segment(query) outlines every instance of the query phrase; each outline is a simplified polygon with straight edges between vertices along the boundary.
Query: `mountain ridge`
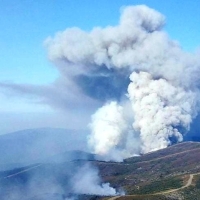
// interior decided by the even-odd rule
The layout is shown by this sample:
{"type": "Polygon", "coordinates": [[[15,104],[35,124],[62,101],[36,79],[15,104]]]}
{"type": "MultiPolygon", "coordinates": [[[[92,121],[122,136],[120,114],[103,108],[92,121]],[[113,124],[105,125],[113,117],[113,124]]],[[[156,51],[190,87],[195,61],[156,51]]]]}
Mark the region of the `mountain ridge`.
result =
{"type": "Polygon", "coordinates": [[[68,151],[77,149],[80,150],[87,150],[87,131],[83,130],[53,129],[55,128],[42,128],[40,129],[28,129],[20,131],[10,133],[2,135],[0,135],[0,170],[10,168],[36,163],[34,162],[40,162],[54,155],[68,151]]]}

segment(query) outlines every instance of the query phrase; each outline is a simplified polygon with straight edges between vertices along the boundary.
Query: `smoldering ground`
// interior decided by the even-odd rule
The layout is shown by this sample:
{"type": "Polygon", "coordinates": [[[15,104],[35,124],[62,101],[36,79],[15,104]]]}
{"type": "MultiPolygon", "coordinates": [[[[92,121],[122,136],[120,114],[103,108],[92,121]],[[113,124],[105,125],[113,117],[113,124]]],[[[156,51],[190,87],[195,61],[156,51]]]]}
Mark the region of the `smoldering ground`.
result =
{"type": "Polygon", "coordinates": [[[0,196],[2,200],[10,199],[11,200],[41,200],[45,199],[51,200],[55,200],[80,199],[82,195],[93,195],[106,196],[124,194],[121,192],[117,192],[117,190],[111,187],[109,183],[104,183],[99,176],[98,171],[95,167],[88,163],[84,154],[83,160],[73,161],[64,161],[55,162],[49,161],[48,163],[38,164],[18,169],[2,172],[0,174],[1,177],[0,182],[0,196]]]}

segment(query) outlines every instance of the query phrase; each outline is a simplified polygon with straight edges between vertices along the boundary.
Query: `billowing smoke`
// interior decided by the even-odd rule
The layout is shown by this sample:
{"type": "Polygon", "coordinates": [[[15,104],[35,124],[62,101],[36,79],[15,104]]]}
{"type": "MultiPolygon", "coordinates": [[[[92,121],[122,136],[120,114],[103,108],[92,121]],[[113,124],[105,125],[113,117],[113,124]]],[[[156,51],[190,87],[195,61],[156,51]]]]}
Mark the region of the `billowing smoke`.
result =
{"type": "Polygon", "coordinates": [[[198,97],[199,91],[198,87],[199,81],[198,75],[200,67],[200,62],[197,54],[193,54],[184,52],[176,41],[171,40],[168,36],[162,29],[165,23],[165,19],[163,15],[147,6],[142,5],[125,7],[121,14],[119,25],[115,26],[110,26],[103,28],[97,27],[90,32],[86,32],[77,28],[71,28],[59,33],[53,38],[48,38],[45,43],[48,49],[49,59],[56,63],[63,76],[69,81],[73,82],[85,97],[90,97],[104,103],[103,107],[98,109],[92,117],[90,126],[91,130],[91,134],[89,138],[89,145],[95,153],[103,155],[113,160],[120,160],[124,158],[135,154],[148,152],[166,147],[172,143],[182,141],[184,134],[190,129],[190,124],[198,111],[198,97]]]}
{"type": "Polygon", "coordinates": [[[93,168],[90,168],[92,167],[88,165],[84,165],[83,167],[79,169],[75,176],[72,178],[73,192],[76,194],[88,194],[93,195],[108,196],[123,195],[123,193],[119,193],[115,190],[117,189],[112,188],[109,183],[102,183],[98,174],[98,171],[93,168]]]}
{"type": "MultiPolygon", "coordinates": [[[[92,132],[90,136],[88,141],[89,145],[96,154],[104,156],[104,159],[109,160],[122,161],[124,157],[129,157],[135,154],[139,154],[139,145],[138,136],[134,132],[131,125],[131,120],[127,115],[127,105],[125,106],[120,105],[113,101],[108,103],[101,108],[97,110],[97,111],[92,117],[92,121],[90,127],[92,132]]],[[[130,105],[128,107],[130,110],[130,105]]]]}
{"type": "Polygon", "coordinates": [[[140,132],[140,136],[142,144],[142,152],[145,153],[167,147],[174,140],[174,142],[179,142],[183,140],[182,132],[189,130],[189,127],[192,120],[195,103],[196,95],[194,92],[185,90],[180,87],[175,87],[169,83],[169,82],[162,78],[155,80],[152,77],[149,73],[143,72],[137,73],[133,72],[130,77],[131,82],[128,87],[128,92],[129,98],[131,102],[134,115],[133,129],[140,132]]]}

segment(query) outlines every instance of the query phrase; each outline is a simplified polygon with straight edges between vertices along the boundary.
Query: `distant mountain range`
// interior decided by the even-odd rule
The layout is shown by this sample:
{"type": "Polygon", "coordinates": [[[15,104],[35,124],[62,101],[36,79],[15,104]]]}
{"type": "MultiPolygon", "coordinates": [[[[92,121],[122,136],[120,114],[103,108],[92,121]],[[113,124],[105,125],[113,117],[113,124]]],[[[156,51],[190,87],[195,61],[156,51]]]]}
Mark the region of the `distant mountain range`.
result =
{"type": "MultiPolygon", "coordinates": [[[[31,129],[23,130],[2,135],[0,135],[0,170],[2,170],[16,167],[20,167],[26,165],[44,161],[46,159],[52,156],[63,153],[67,151],[79,150],[88,152],[87,143],[87,138],[88,132],[85,130],[72,130],[56,128],[41,128],[39,129],[31,129]]],[[[196,125],[192,127],[189,133],[185,136],[185,140],[200,141],[200,137],[194,133],[198,132],[196,129],[199,127],[197,121],[200,120],[200,117],[198,117],[193,121],[196,125]]]]}
{"type": "Polygon", "coordinates": [[[53,156],[59,154],[63,153],[67,151],[80,150],[87,151],[87,131],[80,131],[63,129],[47,128],[42,128],[40,129],[29,129],[2,135],[0,135],[0,170],[16,167],[18,167],[39,162],[42,162],[48,158],[53,156]]]}

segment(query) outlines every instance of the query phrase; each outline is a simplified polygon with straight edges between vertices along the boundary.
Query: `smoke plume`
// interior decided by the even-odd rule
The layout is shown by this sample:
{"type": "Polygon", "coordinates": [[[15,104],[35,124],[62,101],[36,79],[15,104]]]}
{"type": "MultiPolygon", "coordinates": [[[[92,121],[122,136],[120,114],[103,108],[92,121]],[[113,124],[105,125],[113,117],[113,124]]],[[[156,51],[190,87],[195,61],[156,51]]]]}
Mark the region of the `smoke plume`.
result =
{"type": "MultiPolygon", "coordinates": [[[[166,147],[175,142],[179,142],[183,140],[183,135],[190,129],[190,124],[198,111],[198,77],[195,75],[198,73],[200,64],[197,58],[197,55],[184,52],[176,41],[171,40],[168,36],[162,29],[165,23],[165,19],[163,15],[147,6],[142,5],[140,6],[131,6],[124,8],[120,18],[119,25],[114,27],[110,26],[103,28],[95,28],[90,32],[86,32],[77,28],[72,28],[59,33],[53,38],[48,38],[46,42],[48,49],[50,59],[55,62],[60,62],[65,64],[59,65],[59,69],[72,79],[81,80],[82,76],[88,81],[85,87],[95,92],[99,87],[103,86],[99,95],[103,94],[108,98],[103,98],[105,105],[97,110],[93,116],[90,126],[91,130],[91,134],[89,138],[89,145],[95,153],[106,156],[111,159],[116,160],[120,160],[131,155],[139,153],[145,153],[166,147]],[[116,84],[116,88],[121,91],[114,95],[108,96],[116,84]],[[124,105],[130,104],[128,112],[124,105]],[[101,84],[105,79],[109,84],[101,84]]],[[[80,89],[85,89],[80,85],[80,89]]],[[[83,91],[87,94],[86,90],[83,91]]]]}
{"type": "Polygon", "coordinates": [[[89,145],[94,152],[98,154],[103,155],[108,159],[116,160],[118,161],[129,156],[140,153],[145,153],[166,147],[176,142],[181,142],[184,136],[190,128],[190,124],[198,113],[199,79],[198,75],[200,67],[200,62],[198,58],[198,52],[193,54],[183,51],[178,42],[171,39],[163,29],[165,22],[165,17],[160,13],[144,5],[137,6],[128,6],[123,9],[118,25],[114,26],[108,26],[104,28],[96,27],[88,33],[78,28],[71,28],[56,34],[54,38],[50,37],[45,41],[48,52],[49,59],[55,63],[63,76],[70,82],[74,84],[83,97],[89,97],[98,101],[104,104],[93,116],[90,124],[91,132],[89,139],[89,145]]]}
{"type": "Polygon", "coordinates": [[[192,120],[195,103],[196,95],[194,92],[185,89],[181,87],[175,87],[168,82],[164,79],[160,78],[161,79],[154,80],[150,74],[146,72],[142,72],[138,73],[133,72],[130,77],[131,82],[128,87],[128,95],[131,102],[134,115],[133,129],[140,132],[140,136],[142,144],[142,152],[145,153],[167,147],[172,142],[179,142],[183,140],[183,136],[182,133],[189,130],[189,127],[192,120]]]}
{"type": "MultiPolygon", "coordinates": [[[[160,13],[144,5],[138,6],[128,6],[123,9],[118,26],[97,27],[88,32],[75,27],[56,34],[53,38],[49,37],[45,42],[50,60],[55,63],[61,75],[59,79],[49,86],[20,85],[4,83],[0,83],[0,87],[9,88],[16,91],[20,94],[26,94],[39,96],[39,102],[63,109],[77,110],[79,116],[83,106],[85,110],[92,110],[97,106],[101,105],[92,116],[89,126],[91,133],[88,138],[88,144],[92,151],[106,160],[120,161],[128,157],[161,149],[178,142],[183,141],[185,134],[189,131],[191,123],[198,113],[199,109],[199,82],[200,62],[198,53],[190,53],[183,51],[178,42],[171,39],[163,30],[166,18],[160,13]]],[[[70,180],[70,193],[81,194],[110,195],[121,195],[107,183],[102,183],[97,171],[89,166],[82,166],[70,180]]],[[[63,188],[51,186],[55,191],[59,191],[63,188]]]]}

